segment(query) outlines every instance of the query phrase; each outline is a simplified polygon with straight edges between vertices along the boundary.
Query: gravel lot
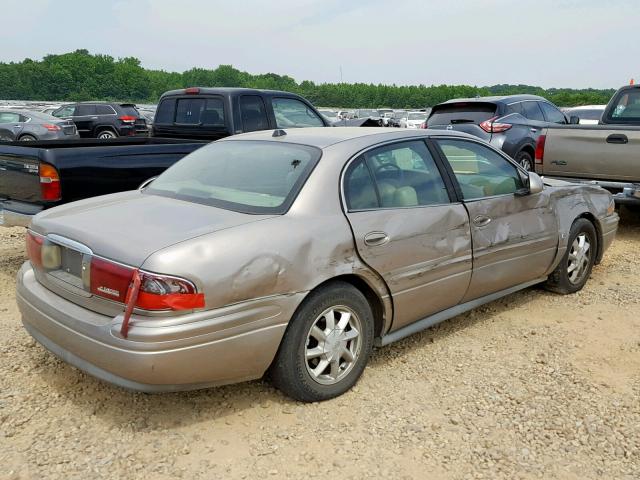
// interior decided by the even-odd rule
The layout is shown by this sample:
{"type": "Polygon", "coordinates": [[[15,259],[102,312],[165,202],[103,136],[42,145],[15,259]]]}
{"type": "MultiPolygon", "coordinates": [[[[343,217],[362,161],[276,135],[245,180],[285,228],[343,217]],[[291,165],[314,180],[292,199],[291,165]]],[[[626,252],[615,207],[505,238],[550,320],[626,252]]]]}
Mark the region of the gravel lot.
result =
{"type": "Polygon", "coordinates": [[[0,478],[121,478],[188,479],[239,478],[360,478],[639,479],[640,475],[640,217],[625,211],[617,240],[582,292],[565,298],[534,288],[515,294],[376,352],[357,387],[343,397],[320,404],[303,405],[289,400],[262,381],[196,392],[158,395],[133,394],[100,382],[61,362],[35,343],[22,328],[14,296],[14,277],[23,260],[23,230],[0,228],[0,478]]]}

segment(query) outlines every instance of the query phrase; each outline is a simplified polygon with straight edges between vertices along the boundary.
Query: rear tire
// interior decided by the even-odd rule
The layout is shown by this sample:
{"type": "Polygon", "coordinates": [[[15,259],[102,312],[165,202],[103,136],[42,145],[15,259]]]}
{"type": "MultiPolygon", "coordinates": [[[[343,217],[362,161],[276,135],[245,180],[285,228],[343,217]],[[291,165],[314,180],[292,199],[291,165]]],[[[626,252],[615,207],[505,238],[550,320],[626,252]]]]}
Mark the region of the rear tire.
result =
{"type": "Polygon", "coordinates": [[[516,162],[520,164],[522,167],[528,171],[534,171],[534,164],[532,156],[526,151],[520,151],[515,158],[516,162]]]}
{"type": "Polygon", "coordinates": [[[108,139],[117,138],[117,134],[113,131],[109,129],[105,129],[98,132],[97,137],[99,139],[108,139]]]}
{"type": "Polygon", "coordinates": [[[372,310],[365,296],[349,283],[336,281],[310,294],[299,308],[290,321],[271,369],[270,373],[273,384],[285,394],[301,402],[312,402],[325,400],[341,395],[350,389],[359,379],[367,363],[373,346],[374,322],[372,310]]]}
{"type": "Polygon", "coordinates": [[[37,140],[37,138],[31,135],[25,134],[27,135],[22,135],[19,139],[19,141],[24,142],[38,141],[37,140]]]}
{"type": "Polygon", "coordinates": [[[548,278],[545,286],[548,290],[562,294],[569,294],[577,292],[583,288],[590,276],[596,258],[598,243],[596,230],[593,224],[587,219],[579,218],[572,225],[565,254],[557,267],[548,278]]]}

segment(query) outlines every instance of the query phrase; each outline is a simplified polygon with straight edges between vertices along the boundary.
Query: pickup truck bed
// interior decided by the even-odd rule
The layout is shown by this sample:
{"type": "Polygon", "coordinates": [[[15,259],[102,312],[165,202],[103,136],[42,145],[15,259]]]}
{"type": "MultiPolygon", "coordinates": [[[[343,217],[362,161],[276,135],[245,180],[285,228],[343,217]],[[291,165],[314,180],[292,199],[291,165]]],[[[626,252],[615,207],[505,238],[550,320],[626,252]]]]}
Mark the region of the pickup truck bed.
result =
{"type": "Polygon", "coordinates": [[[87,139],[49,142],[16,142],[0,144],[0,226],[27,226],[33,215],[46,208],[94,196],[135,189],[146,180],[159,174],[186,155],[206,144],[206,141],[137,137],[106,140],[87,139]],[[59,181],[59,195],[52,195],[51,184],[59,181]]]}
{"type": "Polygon", "coordinates": [[[606,125],[560,125],[547,128],[542,133],[543,139],[538,141],[535,164],[537,174],[582,183],[599,184],[613,193],[615,201],[620,204],[640,204],[640,126],[606,125]]]}

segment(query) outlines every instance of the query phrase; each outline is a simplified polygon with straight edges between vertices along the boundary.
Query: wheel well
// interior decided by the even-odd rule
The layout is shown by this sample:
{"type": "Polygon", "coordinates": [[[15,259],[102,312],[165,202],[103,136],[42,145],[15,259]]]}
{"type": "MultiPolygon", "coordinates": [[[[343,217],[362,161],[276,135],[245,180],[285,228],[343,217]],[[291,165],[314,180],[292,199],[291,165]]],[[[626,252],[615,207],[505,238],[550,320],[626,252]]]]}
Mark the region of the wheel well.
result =
{"type": "Polygon", "coordinates": [[[531,157],[533,159],[535,155],[535,151],[533,147],[532,146],[527,144],[521,148],[519,152],[527,152],[531,157]]]}
{"type": "Polygon", "coordinates": [[[596,231],[597,237],[597,246],[596,257],[595,264],[600,263],[603,254],[602,247],[603,240],[601,227],[595,216],[589,212],[584,212],[577,217],[576,220],[582,218],[586,219],[592,223],[596,231]]]}
{"type": "Polygon", "coordinates": [[[315,287],[313,290],[316,290],[334,281],[342,281],[350,284],[360,291],[365,297],[371,307],[374,318],[374,336],[377,337],[381,335],[384,324],[384,307],[381,298],[365,280],[358,276],[353,274],[347,274],[332,278],[315,287]]]}
{"type": "Polygon", "coordinates": [[[107,130],[113,132],[114,134],[118,134],[117,133],[114,127],[110,126],[99,126],[95,128],[96,135],[98,135],[100,132],[105,131],[107,130]]]}

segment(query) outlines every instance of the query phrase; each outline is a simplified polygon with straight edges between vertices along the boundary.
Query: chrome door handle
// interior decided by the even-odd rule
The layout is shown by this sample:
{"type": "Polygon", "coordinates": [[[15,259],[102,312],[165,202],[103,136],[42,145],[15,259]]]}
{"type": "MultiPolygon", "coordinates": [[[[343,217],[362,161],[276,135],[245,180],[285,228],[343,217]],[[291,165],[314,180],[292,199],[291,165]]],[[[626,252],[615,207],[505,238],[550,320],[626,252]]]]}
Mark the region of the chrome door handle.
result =
{"type": "Polygon", "coordinates": [[[371,246],[378,246],[386,244],[389,240],[389,236],[385,232],[375,231],[369,233],[364,236],[364,244],[371,246]]]}
{"type": "Polygon", "coordinates": [[[476,226],[480,227],[488,225],[492,220],[490,217],[483,215],[479,215],[474,218],[473,222],[476,226]]]}

